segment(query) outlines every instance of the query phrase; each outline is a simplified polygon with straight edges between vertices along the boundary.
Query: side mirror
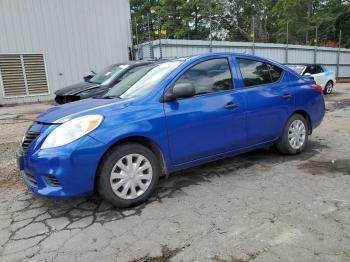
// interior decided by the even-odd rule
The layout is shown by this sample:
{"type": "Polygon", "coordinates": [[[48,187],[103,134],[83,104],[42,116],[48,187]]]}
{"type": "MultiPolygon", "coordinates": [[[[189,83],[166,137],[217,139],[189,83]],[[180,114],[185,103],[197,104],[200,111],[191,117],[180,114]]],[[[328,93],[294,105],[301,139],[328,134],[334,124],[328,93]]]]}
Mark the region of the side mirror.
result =
{"type": "Polygon", "coordinates": [[[94,76],[95,75],[86,75],[88,76],[84,76],[83,78],[85,82],[89,82],[91,78],[92,79],[94,76]]]}
{"type": "Polygon", "coordinates": [[[311,76],[311,74],[309,73],[304,73],[304,76],[311,76]]]}
{"type": "Polygon", "coordinates": [[[179,98],[186,98],[194,96],[196,92],[194,87],[193,84],[189,83],[178,83],[180,84],[176,84],[164,95],[163,100],[163,102],[168,102],[177,100],[179,98]]]}

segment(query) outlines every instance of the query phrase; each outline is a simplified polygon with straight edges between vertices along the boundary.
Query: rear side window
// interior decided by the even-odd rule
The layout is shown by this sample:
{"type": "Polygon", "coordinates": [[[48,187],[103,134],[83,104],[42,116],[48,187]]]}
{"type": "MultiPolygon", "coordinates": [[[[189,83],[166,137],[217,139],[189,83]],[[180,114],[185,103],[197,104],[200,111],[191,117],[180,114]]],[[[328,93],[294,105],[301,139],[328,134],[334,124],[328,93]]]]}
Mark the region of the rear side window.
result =
{"type": "Polygon", "coordinates": [[[269,71],[269,69],[266,64],[257,61],[245,59],[237,59],[237,61],[239,65],[244,84],[246,87],[265,84],[271,83],[271,79],[269,71]]]}
{"type": "Polygon", "coordinates": [[[284,70],[278,67],[273,65],[267,64],[269,68],[271,76],[272,82],[278,82],[282,76],[283,71],[284,70]]]}
{"type": "Polygon", "coordinates": [[[217,59],[213,59],[206,61],[200,63],[192,67],[185,72],[175,83],[191,83],[194,87],[197,95],[222,91],[229,90],[233,88],[233,84],[231,72],[229,64],[227,58],[221,58],[217,59]]]}
{"type": "Polygon", "coordinates": [[[277,82],[279,81],[283,73],[283,69],[273,65],[268,64],[258,61],[247,59],[238,58],[237,60],[241,73],[243,80],[245,86],[248,87],[266,84],[277,82]]]}

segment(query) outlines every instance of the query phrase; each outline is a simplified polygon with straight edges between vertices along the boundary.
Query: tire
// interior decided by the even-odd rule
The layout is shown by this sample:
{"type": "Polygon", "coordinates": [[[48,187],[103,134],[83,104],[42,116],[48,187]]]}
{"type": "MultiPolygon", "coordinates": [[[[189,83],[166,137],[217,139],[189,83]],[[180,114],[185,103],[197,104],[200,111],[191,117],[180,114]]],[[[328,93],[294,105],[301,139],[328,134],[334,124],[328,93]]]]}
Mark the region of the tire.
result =
{"type": "Polygon", "coordinates": [[[333,88],[334,86],[332,81],[328,81],[327,84],[326,84],[323,92],[327,95],[327,94],[331,94],[333,92],[333,88]]]}
{"type": "Polygon", "coordinates": [[[120,208],[124,208],[138,205],[146,201],[154,192],[158,185],[160,173],[160,168],[159,161],[154,153],[146,147],[135,143],[126,143],[111,149],[104,157],[99,167],[97,174],[97,190],[101,197],[116,207],[120,208]]]}
{"type": "Polygon", "coordinates": [[[283,133],[279,140],[276,142],[276,147],[280,153],[284,154],[293,155],[301,153],[307,145],[308,141],[308,132],[309,128],[308,123],[302,115],[298,114],[293,114],[288,120],[284,128],[283,133]],[[294,125],[295,130],[299,130],[295,133],[293,133],[293,129],[292,125],[294,125]],[[293,142],[293,136],[296,143],[293,142]],[[300,124],[300,128],[298,128],[298,124],[300,124]],[[301,134],[304,133],[304,136],[301,134]],[[304,139],[301,138],[304,137],[304,139]]]}

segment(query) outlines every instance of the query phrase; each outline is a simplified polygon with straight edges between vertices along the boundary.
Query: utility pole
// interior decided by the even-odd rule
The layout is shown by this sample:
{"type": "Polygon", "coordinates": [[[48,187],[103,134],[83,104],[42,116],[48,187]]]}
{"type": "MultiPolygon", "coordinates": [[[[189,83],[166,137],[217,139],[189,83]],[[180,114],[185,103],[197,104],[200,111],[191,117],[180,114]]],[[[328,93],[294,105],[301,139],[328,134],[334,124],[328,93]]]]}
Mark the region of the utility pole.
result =
{"type": "Polygon", "coordinates": [[[285,63],[288,64],[288,53],[289,37],[289,23],[287,20],[286,31],[286,42],[285,57],[285,63]]]}
{"type": "Polygon", "coordinates": [[[340,29],[339,36],[338,48],[337,59],[337,63],[336,78],[340,77],[339,76],[339,70],[340,64],[339,66],[340,60],[341,43],[342,33],[340,29]]]}
{"type": "Polygon", "coordinates": [[[148,34],[149,50],[149,55],[151,59],[154,59],[153,48],[153,46],[151,40],[150,25],[150,18],[149,14],[147,14],[148,28],[148,34]]]}
{"type": "Polygon", "coordinates": [[[211,6],[209,1],[209,7],[208,5],[209,9],[209,31],[210,29],[209,36],[210,43],[209,46],[209,52],[212,53],[212,23],[211,6]]]}
{"type": "Polygon", "coordinates": [[[135,24],[135,28],[136,40],[137,47],[139,43],[138,34],[138,27],[136,18],[136,16],[134,20],[135,24]]]}
{"type": "Polygon", "coordinates": [[[131,16],[129,19],[129,27],[131,39],[131,60],[135,60],[135,56],[134,43],[133,26],[131,16]]]}
{"type": "Polygon", "coordinates": [[[136,16],[134,20],[135,22],[135,32],[136,38],[137,54],[138,57],[137,58],[139,61],[140,57],[140,51],[139,46],[138,31],[138,27],[136,18],[136,16]]]}
{"type": "Polygon", "coordinates": [[[161,22],[160,15],[158,15],[158,30],[159,46],[159,59],[162,59],[162,49],[161,34],[161,22]]]}
{"type": "Polygon", "coordinates": [[[147,18],[148,30],[148,40],[150,43],[151,39],[150,26],[150,18],[149,14],[147,14],[147,18]]]}
{"type": "Polygon", "coordinates": [[[314,64],[317,64],[317,52],[318,36],[318,28],[316,24],[315,37],[315,42],[314,57],[314,64]]]}
{"type": "Polygon", "coordinates": [[[253,15],[252,22],[252,42],[253,40],[252,47],[252,52],[254,56],[255,52],[255,18],[253,15]]]}

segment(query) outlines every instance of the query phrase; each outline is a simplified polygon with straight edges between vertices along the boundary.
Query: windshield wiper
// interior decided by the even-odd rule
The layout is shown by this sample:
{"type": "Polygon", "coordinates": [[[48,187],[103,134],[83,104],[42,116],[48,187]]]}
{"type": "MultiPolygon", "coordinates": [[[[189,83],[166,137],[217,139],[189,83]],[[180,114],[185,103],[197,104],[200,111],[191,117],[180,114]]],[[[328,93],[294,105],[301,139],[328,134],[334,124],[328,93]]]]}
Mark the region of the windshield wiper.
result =
{"type": "Polygon", "coordinates": [[[117,98],[121,99],[121,97],[116,95],[106,95],[108,96],[103,96],[104,99],[113,99],[117,98]]]}
{"type": "Polygon", "coordinates": [[[100,84],[102,83],[91,81],[92,80],[88,80],[89,83],[100,84]]]}

